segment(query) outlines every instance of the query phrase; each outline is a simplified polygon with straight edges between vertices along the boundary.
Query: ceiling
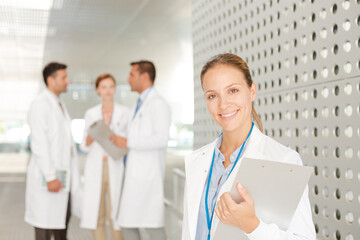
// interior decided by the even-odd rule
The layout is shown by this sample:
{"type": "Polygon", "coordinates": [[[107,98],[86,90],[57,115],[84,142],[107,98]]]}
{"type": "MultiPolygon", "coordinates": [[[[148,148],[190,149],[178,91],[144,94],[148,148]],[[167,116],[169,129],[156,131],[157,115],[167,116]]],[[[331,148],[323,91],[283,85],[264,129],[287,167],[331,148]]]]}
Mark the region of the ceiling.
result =
{"type": "MultiPolygon", "coordinates": [[[[107,72],[112,73],[120,84],[126,85],[126,79],[130,68],[129,62],[141,59],[149,59],[155,62],[158,74],[156,85],[173,106],[181,105],[185,94],[189,95],[185,101],[192,105],[192,51],[191,28],[191,0],[93,0],[0,0],[0,121],[8,120],[24,120],[31,101],[43,87],[41,72],[44,65],[51,61],[59,61],[67,64],[69,76],[74,88],[92,84],[99,73],[107,72]]],[[[92,103],[93,94],[89,94],[82,101],[92,103]]],[[[86,104],[81,106],[81,115],[86,108],[86,104]]],[[[67,101],[71,101],[72,96],[68,95],[67,101]]],[[[94,91],[91,87],[85,91],[94,91]]]]}

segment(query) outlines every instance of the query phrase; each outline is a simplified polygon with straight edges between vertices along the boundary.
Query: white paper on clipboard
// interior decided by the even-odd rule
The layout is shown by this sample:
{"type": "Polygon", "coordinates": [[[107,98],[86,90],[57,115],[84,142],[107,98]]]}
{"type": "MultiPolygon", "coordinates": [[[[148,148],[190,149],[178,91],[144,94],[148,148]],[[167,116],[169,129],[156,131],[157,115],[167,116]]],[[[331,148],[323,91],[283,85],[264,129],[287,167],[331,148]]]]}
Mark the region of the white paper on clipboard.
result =
{"type": "Polygon", "coordinates": [[[109,156],[115,160],[120,158],[127,154],[129,149],[125,148],[120,148],[108,139],[111,135],[115,135],[108,125],[105,124],[103,120],[99,120],[94,123],[90,126],[88,130],[88,134],[97,142],[100,144],[100,145],[105,151],[109,156]]]}
{"type": "MultiPolygon", "coordinates": [[[[312,167],[303,166],[265,160],[245,158],[242,161],[231,188],[230,193],[233,199],[238,202],[241,200],[236,187],[237,182],[241,183],[247,190],[254,201],[256,216],[266,223],[274,223],[278,225],[280,229],[287,229],[293,216],[313,170],[312,167]]],[[[234,239],[239,240],[248,239],[244,233],[240,229],[223,224],[220,220],[213,234],[212,240],[221,240],[225,239],[230,240],[234,239]]]]}

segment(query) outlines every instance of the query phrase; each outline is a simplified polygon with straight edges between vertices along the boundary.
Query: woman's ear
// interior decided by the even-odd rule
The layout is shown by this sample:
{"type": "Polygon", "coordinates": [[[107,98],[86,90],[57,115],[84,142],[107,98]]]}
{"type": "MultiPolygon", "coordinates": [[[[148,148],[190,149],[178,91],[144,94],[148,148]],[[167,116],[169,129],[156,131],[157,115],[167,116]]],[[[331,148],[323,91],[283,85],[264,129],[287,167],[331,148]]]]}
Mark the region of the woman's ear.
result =
{"type": "Polygon", "coordinates": [[[251,100],[252,101],[254,101],[256,97],[257,89],[257,85],[253,82],[250,88],[251,100]]]}

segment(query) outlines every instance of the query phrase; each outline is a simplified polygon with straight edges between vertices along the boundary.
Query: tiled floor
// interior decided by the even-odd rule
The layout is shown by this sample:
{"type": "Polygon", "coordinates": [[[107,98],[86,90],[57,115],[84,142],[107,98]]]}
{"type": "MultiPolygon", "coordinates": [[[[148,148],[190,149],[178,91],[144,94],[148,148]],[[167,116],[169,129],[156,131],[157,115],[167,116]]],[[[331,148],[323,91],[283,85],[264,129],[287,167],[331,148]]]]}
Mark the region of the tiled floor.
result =
{"type": "MultiPolygon", "coordinates": [[[[33,227],[24,222],[25,173],[28,159],[28,154],[0,154],[0,240],[34,240],[34,232],[33,227]]],[[[172,169],[177,168],[184,169],[183,158],[184,152],[173,151],[169,151],[167,160],[165,186],[165,198],[171,200],[173,197],[172,178],[172,169]]],[[[79,228],[79,219],[72,217],[70,221],[70,225],[68,233],[68,240],[85,240],[92,239],[91,231],[79,228]]],[[[166,228],[168,239],[180,239],[179,233],[180,225],[179,219],[167,209],[166,214],[166,228]]],[[[178,196],[182,198],[182,189],[183,184],[180,184],[178,196]]],[[[83,166],[84,159],[83,157],[79,159],[82,166],[83,166]]]]}

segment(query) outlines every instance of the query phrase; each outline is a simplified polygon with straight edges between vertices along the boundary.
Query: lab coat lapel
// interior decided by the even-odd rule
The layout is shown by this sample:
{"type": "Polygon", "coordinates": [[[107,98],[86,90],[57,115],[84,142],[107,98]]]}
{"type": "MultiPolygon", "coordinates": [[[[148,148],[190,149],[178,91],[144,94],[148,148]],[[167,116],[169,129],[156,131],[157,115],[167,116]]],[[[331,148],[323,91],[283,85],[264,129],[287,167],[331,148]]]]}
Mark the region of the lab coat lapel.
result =
{"type": "Polygon", "coordinates": [[[141,119],[141,117],[148,104],[150,103],[152,98],[156,95],[156,93],[155,89],[152,89],[149,93],[145,100],[138,111],[134,117],[134,115],[136,108],[136,103],[135,105],[132,109],[131,113],[127,130],[127,134],[128,136],[137,135],[137,128],[139,128],[139,122],[141,119]]]}
{"type": "Polygon", "coordinates": [[[254,126],[253,131],[251,135],[248,143],[245,149],[245,153],[241,156],[232,173],[222,187],[219,193],[218,198],[225,192],[229,191],[237,173],[241,164],[242,160],[245,158],[263,159],[266,157],[258,150],[259,148],[259,140],[260,134],[259,136],[260,131],[254,126]]]}
{"type": "Polygon", "coordinates": [[[57,121],[61,124],[63,124],[63,131],[59,133],[63,139],[64,143],[68,143],[72,150],[72,156],[76,155],[75,154],[73,143],[73,140],[71,130],[71,120],[66,107],[64,103],[62,103],[62,105],[63,111],[62,111],[58,101],[56,100],[54,96],[52,96],[50,90],[46,89],[45,92],[47,96],[48,100],[52,106],[52,109],[56,115],[56,121],[57,121]]]}
{"type": "MultiPolygon", "coordinates": [[[[133,120],[133,121],[137,121],[137,119],[141,118],[142,114],[147,107],[147,104],[148,106],[150,102],[151,104],[151,99],[157,94],[155,89],[153,88],[152,88],[146,97],[144,101],[140,107],[138,111],[133,120]]],[[[135,113],[136,105],[135,106],[135,107],[133,111],[133,115],[135,113]]]]}
{"type": "Polygon", "coordinates": [[[248,145],[245,150],[243,157],[249,158],[253,158],[264,159],[265,157],[266,156],[262,154],[262,149],[264,146],[265,145],[260,143],[262,142],[264,136],[259,129],[255,126],[254,125],[253,131],[250,137],[248,145]]]}
{"type": "MultiPolygon", "coordinates": [[[[48,99],[48,100],[52,106],[52,111],[54,111],[57,116],[57,119],[63,119],[64,117],[64,115],[58,102],[56,101],[55,96],[50,95],[53,94],[50,90],[46,89],[45,92],[48,99]]],[[[64,105],[63,104],[64,112],[65,113],[66,111],[64,105]]]]}
{"type": "Polygon", "coordinates": [[[189,156],[186,160],[186,185],[188,209],[187,209],[189,216],[189,227],[191,239],[195,239],[196,229],[198,217],[199,207],[201,199],[202,194],[208,174],[212,159],[213,152],[216,140],[210,144],[202,149],[199,149],[199,153],[189,156]]]}
{"type": "MultiPolygon", "coordinates": [[[[64,111],[64,116],[63,114],[64,120],[65,128],[67,131],[69,135],[71,142],[72,145],[73,141],[71,129],[71,118],[65,105],[65,104],[62,103],[62,104],[64,111]]],[[[60,110],[61,112],[61,109],[60,110]]]]}
{"type": "MultiPolygon", "coordinates": [[[[62,106],[64,110],[64,112],[63,116],[64,116],[67,123],[70,123],[71,122],[71,118],[68,112],[66,105],[63,103],[62,102],[62,106]]],[[[61,110],[60,108],[60,111],[62,114],[61,110]]]]}

